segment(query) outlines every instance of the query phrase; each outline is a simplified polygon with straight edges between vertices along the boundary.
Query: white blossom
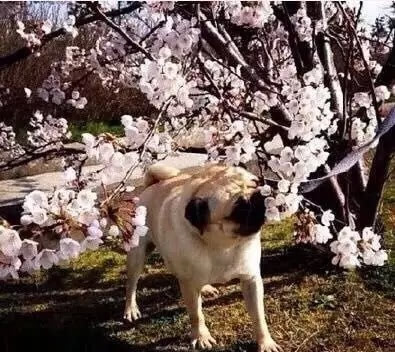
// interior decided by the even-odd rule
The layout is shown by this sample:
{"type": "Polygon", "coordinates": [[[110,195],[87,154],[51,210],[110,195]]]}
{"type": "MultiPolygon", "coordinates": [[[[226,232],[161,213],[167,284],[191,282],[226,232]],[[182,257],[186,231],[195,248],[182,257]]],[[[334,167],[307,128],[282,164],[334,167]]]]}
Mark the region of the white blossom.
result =
{"type": "Polygon", "coordinates": [[[103,233],[99,226],[96,226],[91,224],[88,228],[87,231],[90,236],[93,237],[101,238],[103,235],[103,233]]]}
{"type": "Polygon", "coordinates": [[[25,272],[29,274],[31,274],[40,269],[40,264],[35,260],[29,259],[27,259],[23,261],[21,266],[20,269],[21,272],[25,272]]]}
{"type": "Polygon", "coordinates": [[[266,208],[265,215],[267,220],[270,221],[280,221],[280,213],[277,207],[273,207],[269,208],[266,208]]]}
{"type": "Polygon", "coordinates": [[[25,87],[24,90],[26,97],[26,98],[30,98],[32,93],[31,89],[25,87]]]}
{"type": "Polygon", "coordinates": [[[284,147],[284,145],[280,135],[278,134],[274,136],[274,138],[270,141],[266,142],[264,145],[264,149],[269,153],[275,155],[280,154],[284,147]]]}
{"type": "Polygon", "coordinates": [[[321,217],[321,223],[325,226],[330,226],[330,223],[335,220],[335,217],[331,210],[324,211],[321,217]]]}
{"type": "Polygon", "coordinates": [[[33,219],[31,215],[25,214],[23,216],[22,214],[20,221],[21,225],[26,226],[32,223],[33,221],[33,219]]]}
{"type": "Polygon", "coordinates": [[[144,225],[137,225],[134,231],[134,236],[139,236],[141,237],[146,235],[148,231],[148,227],[144,225]]]}
{"type": "Polygon", "coordinates": [[[24,239],[22,242],[20,252],[24,259],[27,260],[32,260],[38,253],[37,246],[38,248],[38,242],[27,239],[24,239]]]}
{"type": "Polygon", "coordinates": [[[94,205],[97,197],[96,193],[92,192],[92,190],[88,189],[84,189],[79,192],[77,196],[77,203],[81,208],[86,209],[91,209],[94,205]]]}
{"type": "Polygon", "coordinates": [[[290,185],[290,181],[286,180],[287,179],[283,179],[278,182],[278,190],[283,193],[284,193],[288,192],[290,185]]]}
{"type": "Polygon", "coordinates": [[[45,34],[49,34],[51,32],[52,26],[53,26],[51,21],[50,20],[46,20],[43,24],[41,28],[42,30],[45,34]]]}
{"type": "Polygon", "coordinates": [[[58,264],[59,260],[58,256],[57,255],[54,250],[48,249],[44,249],[36,256],[35,261],[37,266],[40,267],[40,266],[44,268],[44,269],[48,269],[52,267],[54,265],[58,264]]]}
{"type": "Polygon", "coordinates": [[[59,243],[60,243],[59,258],[63,259],[61,260],[66,260],[73,259],[77,258],[81,250],[81,248],[80,244],[76,241],[70,238],[64,238],[62,239],[61,239],[59,243]]]}
{"type": "Polygon", "coordinates": [[[391,94],[387,87],[383,85],[376,87],[375,90],[376,97],[378,101],[384,101],[390,98],[391,94]]]}
{"type": "Polygon", "coordinates": [[[43,225],[48,219],[48,215],[46,210],[41,208],[33,208],[31,212],[32,222],[33,222],[38,225],[43,225]]]}
{"type": "Polygon", "coordinates": [[[260,188],[260,192],[263,196],[267,196],[271,195],[272,191],[272,189],[269,185],[265,185],[260,188]]]}
{"type": "Polygon", "coordinates": [[[316,243],[324,244],[328,242],[328,240],[332,238],[333,237],[328,227],[323,225],[317,224],[315,224],[313,229],[314,235],[314,239],[316,243]]]}
{"type": "Polygon", "coordinates": [[[80,247],[81,245],[80,251],[83,252],[87,250],[97,250],[99,247],[103,242],[104,241],[100,238],[96,236],[87,236],[81,243],[80,247]]]}
{"type": "Polygon", "coordinates": [[[48,207],[48,199],[45,193],[41,191],[35,190],[30,193],[26,196],[24,200],[23,207],[24,211],[29,212],[37,208],[42,208],[44,209],[48,207]]]}
{"type": "Polygon", "coordinates": [[[6,256],[10,257],[14,257],[18,255],[22,244],[22,242],[17,231],[14,230],[0,225],[0,251],[6,256]]]}
{"type": "Polygon", "coordinates": [[[109,236],[114,237],[118,237],[120,235],[120,231],[117,225],[111,225],[108,232],[109,236]]]}
{"type": "Polygon", "coordinates": [[[64,178],[66,182],[71,182],[75,180],[76,180],[77,177],[76,172],[72,167],[68,167],[64,172],[64,178]]]}

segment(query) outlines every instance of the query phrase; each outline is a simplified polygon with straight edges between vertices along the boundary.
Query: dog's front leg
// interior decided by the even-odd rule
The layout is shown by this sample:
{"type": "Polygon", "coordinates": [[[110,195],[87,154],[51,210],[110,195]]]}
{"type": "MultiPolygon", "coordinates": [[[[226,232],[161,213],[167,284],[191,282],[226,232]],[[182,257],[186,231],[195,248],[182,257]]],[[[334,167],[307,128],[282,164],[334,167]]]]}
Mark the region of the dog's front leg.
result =
{"type": "Polygon", "coordinates": [[[147,241],[147,237],[141,237],[139,246],[131,249],[128,253],[127,258],[127,273],[126,294],[126,298],[124,314],[124,319],[131,322],[140,318],[141,316],[136,300],[137,283],[142,272],[144,267],[144,262],[146,253],[147,241]]]}
{"type": "Polygon", "coordinates": [[[196,348],[196,344],[200,348],[206,348],[211,349],[216,343],[215,339],[211,335],[205,323],[204,314],[203,316],[202,307],[201,288],[198,288],[190,283],[189,281],[180,281],[180,287],[184,302],[188,313],[190,318],[191,326],[191,343],[193,348],[196,348]]]}
{"type": "Polygon", "coordinates": [[[247,309],[254,325],[254,329],[259,352],[276,352],[281,351],[281,349],[272,338],[268,329],[267,324],[265,319],[263,297],[263,284],[262,279],[259,275],[250,279],[241,281],[241,286],[247,309]]]}

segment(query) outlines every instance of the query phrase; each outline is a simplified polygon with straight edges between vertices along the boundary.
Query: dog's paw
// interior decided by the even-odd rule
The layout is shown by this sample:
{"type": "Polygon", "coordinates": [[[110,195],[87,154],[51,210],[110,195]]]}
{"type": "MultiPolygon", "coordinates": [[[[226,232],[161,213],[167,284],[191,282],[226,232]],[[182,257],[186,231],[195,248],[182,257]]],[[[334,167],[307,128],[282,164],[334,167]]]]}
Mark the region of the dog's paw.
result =
{"type": "Polygon", "coordinates": [[[201,290],[202,295],[205,297],[215,297],[219,295],[219,290],[211,285],[204,285],[201,290]]]}
{"type": "Polygon", "coordinates": [[[131,322],[132,322],[139,319],[142,316],[137,306],[135,306],[125,310],[124,317],[125,320],[131,322]]]}
{"type": "Polygon", "coordinates": [[[199,348],[200,349],[211,349],[215,344],[216,346],[216,341],[211,335],[207,328],[205,330],[197,332],[196,334],[192,334],[191,341],[191,345],[193,349],[199,348]]]}
{"type": "Polygon", "coordinates": [[[262,342],[258,344],[258,352],[282,352],[283,350],[271,337],[266,339],[262,342]]]}

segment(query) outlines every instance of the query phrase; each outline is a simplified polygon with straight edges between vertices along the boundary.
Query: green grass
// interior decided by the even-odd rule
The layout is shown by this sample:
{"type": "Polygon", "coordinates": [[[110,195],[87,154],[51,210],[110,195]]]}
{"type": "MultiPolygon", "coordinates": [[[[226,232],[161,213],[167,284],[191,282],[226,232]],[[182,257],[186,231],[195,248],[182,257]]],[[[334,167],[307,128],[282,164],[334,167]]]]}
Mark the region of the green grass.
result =
{"type": "Polygon", "coordinates": [[[124,133],[123,130],[123,126],[118,122],[88,121],[84,124],[80,123],[72,123],[69,128],[72,134],[72,140],[77,142],[81,141],[81,137],[83,133],[90,133],[94,135],[98,135],[102,133],[110,133],[116,136],[120,136],[124,133]]]}
{"type": "MultiPolygon", "coordinates": [[[[124,305],[125,255],[114,248],[107,247],[95,252],[86,253],[69,267],[53,269],[28,279],[0,284],[0,351],[38,350],[77,351],[129,351],[188,351],[189,322],[183,306],[177,283],[174,277],[168,274],[159,255],[155,252],[149,256],[144,274],[139,283],[138,300],[144,317],[134,324],[124,324],[121,319],[124,305]]],[[[286,221],[279,224],[266,226],[262,234],[263,251],[262,270],[265,286],[265,303],[267,316],[273,337],[281,344],[285,351],[302,352],[389,352],[395,350],[394,297],[395,286],[393,276],[395,263],[393,253],[389,264],[381,268],[369,269],[349,273],[338,271],[311,249],[292,246],[292,221],[286,221]]],[[[220,345],[214,351],[254,351],[251,322],[246,312],[239,287],[236,283],[218,287],[221,293],[217,298],[204,299],[204,310],[208,326],[220,345]]],[[[394,249],[395,201],[395,185],[393,177],[387,187],[383,209],[383,217],[388,230],[385,236],[385,247],[394,249]]]]}

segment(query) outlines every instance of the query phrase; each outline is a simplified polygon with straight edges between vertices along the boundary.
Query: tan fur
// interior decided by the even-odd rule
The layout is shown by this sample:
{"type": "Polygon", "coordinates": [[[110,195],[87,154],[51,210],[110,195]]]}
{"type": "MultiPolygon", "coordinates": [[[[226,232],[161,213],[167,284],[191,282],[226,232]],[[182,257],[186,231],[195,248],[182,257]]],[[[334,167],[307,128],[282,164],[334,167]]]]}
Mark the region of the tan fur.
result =
{"type": "Polygon", "coordinates": [[[158,182],[177,176],[180,172],[181,171],[177,169],[169,166],[165,166],[160,164],[157,164],[150,166],[145,174],[144,179],[144,187],[146,188],[158,182]]]}
{"type": "Polygon", "coordinates": [[[263,289],[259,263],[261,254],[260,232],[244,237],[237,234],[238,224],[233,223],[229,218],[236,201],[240,196],[249,197],[256,191],[257,178],[242,168],[213,165],[200,167],[194,174],[183,173],[178,170],[161,166],[154,166],[149,169],[146,176],[146,188],[140,196],[140,203],[147,207],[147,225],[150,230],[148,235],[141,238],[139,247],[132,249],[128,255],[128,275],[125,319],[134,320],[141,316],[136,301],[137,280],[142,271],[146,245],[152,241],[158,249],[168,269],[178,278],[183,296],[192,324],[192,343],[208,349],[215,343],[206,326],[201,308],[201,290],[206,284],[223,283],[236,278],[240,280],[247,307],[254,325],[259,351],[278,352],[278,347],[272,339],[266,325],[263,306],[263,289]],[[195,198],[207,199],[210,212],[210,220],[203,232],[193,226],[185,217],[185,210],[189,202],[195,198]]]}

